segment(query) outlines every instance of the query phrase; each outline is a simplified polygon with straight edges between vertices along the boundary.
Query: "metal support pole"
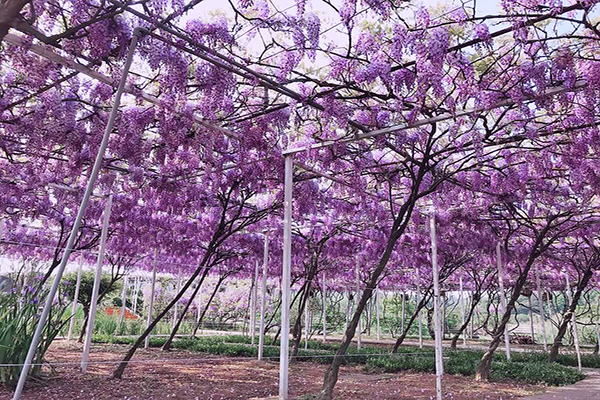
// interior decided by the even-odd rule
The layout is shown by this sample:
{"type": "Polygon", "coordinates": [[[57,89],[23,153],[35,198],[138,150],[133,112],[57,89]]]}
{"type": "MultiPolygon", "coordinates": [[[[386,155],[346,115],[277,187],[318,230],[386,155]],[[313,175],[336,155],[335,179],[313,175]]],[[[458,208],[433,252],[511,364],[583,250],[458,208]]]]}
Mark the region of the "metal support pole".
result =
{"type": "Polygon", "coordinates": [[[322,284],[322,318],[323,340],[324,344],[327,340],[327,312],[326,301],[327,297],[326,278],[326,273],[327,272],[323,271],[322,284]]]}
{"type": "Polygon", "coordinates": [[[533,308],[531,298],[533,295],[531,292],[528,298],[529,315],[530,327],[532,342],[533,343],[535,344],[535,332],[534,323],[533,308]]]}
{"type": "Polygon", "coordinates": [[[83,263],[83,255],[80,255],[78,269],[76,285],[74,294],[72,307],[71,318],[69,325],[67,340],[71,340],[74,327],[76,310],[77,310],[78,298],[80,290],[81,279],[83,263]]]}
{"type": "Polygon", "coordinates": [[[470,321],[470,330],[469,335],[470,339],[474,340],[474,323],[475,317],[477,313],[477,307],[473,304],[474,302],[474,294],[475,293],[471,292],[469,294],[469,298],[470,306],[473,307],[473,310],[470,321]]]}
{"type": "Polygon", "coordinates": [[[86,334],[82,356],[81,365],[81,369],[82,373],[86,373],[88,364],[89,353],[92,339],[96,313],[98,304],[99,291],[106,244],[109,223],[112,203],[112,195],[108,195],[104,211],[100,245],[95,272],[90,307],[90,312],[88,318],[88,322],[86,330],[86,334]]]}
{"type": "Polygon", "coordinates": [[[264,241],[263,264],[262,274],[261,291],[261,305],[259,331],[259,337],[258,360],[262,360],[264,343],[265,320],[266,304],[267,280],[268,268],[268,263],[269,245],[268,238],[265,234],[264,241]]]}
{"type": "MultiPolygon", "coordinates": [[[[500,305],[501,305],[500,314],[502,315],[506,312],[507,306],[506,298],[504,290],[503,277],[503,273],[501,255],[501,245],[499,241],[496,246],[496,256],[498,276],[498,280],[500,299],[501,300],[500,305]]],[[[510,345],[508,327],[507,325],[504,330],[504,336],[506,357],[510,362],[510,345]]]]}
{"type": "Polygon", "coordinates": [[[351,307],[351,294],[349,290],[347,292],[347,301],[345,317],[345,326],[344,330],[348,329],[350,311],[351,307]]]}
{"type": "MultiPolygon", "coordinates": [[[[599,347],[599,353],[600,351],[600,326],[599,322],[600,316],[597,316],[596,324],[596,328],[597,344],[599,347]]],[[[598,297],[598,310],[600,313],[600,297],[598,297]]]]}
{"type": "MultiPolygon", "coordinates": [[[[154,305],[155,290],[156,280],[156,273],[158,253],[158,249],[155,249],[152,273],[151,290],[148,309],[147,314],[147,327],[149,327],[152,321],[152,317],[154,305]]],[[[150,334],[145,338],[144,346],[146,349],[149,348],[150,334]]]]}
{"type": "Polygon", "coordinates": [[[310,296],[307,294],[309,296],[306,301],[304,313],[305,321],[304,320],[305,330],[305,350],[309,349],[308,348],[309,324],[309,318],[310,318],[309,314],[309,310],[310,296]]]}
{"type": "Polygon", "coordinates": [[[142,29],[136,28],[134,31],[115,98],[100,145],[94,164],[87,183],[86,188],[75,219],[60,263],[56,270],[56,275],[40,317],[26,357],[24,361],[20,376],[13,396],[13,400],[19,400],[34,357],[55,296],[62,277],[77,238],[80,226],[101,167],[105,152],[108,145],[109,136],[113,129],[115,120],[119,109],[121,97],[124,90],[128,74],[133,58],[133,54],[137,45],[138,40],[142,33],[142,29]]]}
{"type": "Polygon", "coordinates": [[[137,315],[138,296],[139,292],[140,284],[140,280],[139,276],[136,276],[135,279],[133,297],[132,303],[133,307],[133,314],[137,315]]]}
{"type": "MultiPolygon", "coordinates": [[[[421,348],[423,348],[422,321],[421,316],[421,310],[418,310],[417,315],[418,326],[419,346],[421,348]]],[[[419,268],[416,268],[416,284],[417,302],[417,306],[421,301],[420,277],[420,272],[419,268]]]]}
{"type": "MultiPolygon", "coordinates": [[[[465,323],[465,305],[464,296],[463,285],[463,281],[462,277],[459,278],[460,293],[460,297],[461,319],[461,325],[462,327],[465,323]]],[[[467,331],[466,326],[463,332],[463,345],[465,345],[466,347],[467,331]]]]}
{"type": "MultiPolygon", "coordinates": [[[[357,310],[358,308],[360,285],[360,280],[359,259],[357,255],[356,260],[355,270],[356,274],[356,292],[355,296],[356,308],[357,310]]],[[[361,348],[361,321],[360,316],[359,316],[357,328],[357,349],[360,350],[361,348]]]]}
{"type": "Polygon", "coordinates": [[[381,338],[380,319],[380,290],[379,286],[377,286],[375,302],[376,310],[376,322],[377,334],[377,338],[378,342],[381,338]]]}
{"type": "Polygon", "coordinates": [[[196,325],[200,325],[200,333],[202,336],[202,327],[200,324],[200,315],[203,314],[199,311],[202,309],[202,292],[204,289],[204,287],[200,286],[200,288],[198,291],[198,301],[196,311],[196,325]]]}
{"type": "Polygon", "coordinates": [[[440,298],[441,300],[441,329],[442,335],[441,333],[442,342],[445,338],[446,334],[446,316],[447,306],[446,302],[447,300],[446,296],[446,292],[441,292],[440,298]]]}
{"type": "MultiPolygon", "coordinates": [[[[178,309],[179,301],[174,305],[173,323],[173,327],[174,329],[176,325],[178,320],[178,309]]],[[[181,288],[181,268],[179,268],[178,273],[177,280],[177,284],[176,288],[177,294],[180,292],[181,288]]]]}
{"type": "Polygon", "coordinates": [[[430,233],[432,257],[432,269],[434,292],[434,317],[435,339],[435,352],[436,374],[436,396],[437,400],[442,400],[443,355],[442,340],[442,333],[440,317],[440,299],[439,276],[437,249],[436,227],[434,210],[432,210],[430,218],[430,233]]]}
{"type": "MultiPolygon", "coordinates": [[[[571,317],[571,321],[573,332],[573,336],[578,365],[578,371],[581,372],[582,368],[581,354],[580,350],[577,325],[576,314],[575,309],[571,317]]],[[[567,297],[569,304],[569,308],[573,301],[568,274],[565,270],[566,291],[567,297]]]]}
{"type": "Polygon", "coordinates": [[[281,323],[280,358],[279,395],[279,400],[287,400],[288,398],[289,337],[290,323],[290,291],[291,269],[291,242],[292,202],[293,174],[293,160],[290,154],[285,157],[284,195],[283,246],[282,289],[281,323]]]}
{"type": "MultiPolygon", "coordinates": [[[[554,297],[553,292],[553,291],[548,288],[546,289],[547,297],[548,317],[552,322],[552,317],[558,315],[558,312],[551,299],[554,297]]],[[[550,327],[550,337],[554,336],[554,326],[551,322],[550,327]]],[[[558,330],[558,325],[556,328],[557,332],[558,330]]]]}
{"type": "Polygon", "coordinates": [[[401,324],[401,331],[404,332],[405,330],[406,307],[406,292],[404,291],[402,291],[402,296],[401,315],[401,319],[402,317],[401,324]]]}
{"type": "Polygon", "coordinates": [[[256,327],[256,313],[258,290],[258,284],[259,264],[256,260],[253,282],[253,288],[251,302],[250,328],[251,332],[251,345],[253,346],[255,345],[256,327]]]}
{"type": "Polygon", "coordinates": [[[538,266],[535,271],[536,271],[536,278],[537,294],[539,305],[540,323],[541,321],[542,331],[543,345],[544,351],[548,351],[546,323],[544,308],[543,296],[541,287],[540,272],[538,266]]]}
{"type": "Polygon", "coordinates": [[[124,278],[123,287],[121,297],[121,301],[122,303],[120,311],[119,322],[119,328],[123,324],[125,320],[126,306],[127,293],[128,283],[128,277],[127,274],[124,278]]]}

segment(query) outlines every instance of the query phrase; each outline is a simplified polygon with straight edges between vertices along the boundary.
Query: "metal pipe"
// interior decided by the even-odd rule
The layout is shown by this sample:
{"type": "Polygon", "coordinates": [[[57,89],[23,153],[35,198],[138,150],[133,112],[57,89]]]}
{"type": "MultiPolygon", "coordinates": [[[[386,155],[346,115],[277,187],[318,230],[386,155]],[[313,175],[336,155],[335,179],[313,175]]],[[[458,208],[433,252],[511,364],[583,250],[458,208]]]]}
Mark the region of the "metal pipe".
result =
{"type": "Polygon", "coordinates": [[[106,149],[108,145],[108,141],[114,125],[119,108],[122,94],[127,80],[127,76],[133,59],[133,54],[137,45],[139,38],[146,30],[142,28],[135,28],[133,34],[119,85],[116,93],[115,98],[93,167],[89,177],[83,197],[68,240],[67,245],[62,257],[61,262],[57,268],[56,275],[47,298],[39,320],[27,354],[22,367],[20,376],[13,396],[13,400],[19,400],[21,396],[25,382],[39,343],[44,326],[46,322],[61,279],[76,241],[80,226],[101,167],[106,149]]]}
{"type": "Polygon", "coordinates": [[[125,320],[126,306],[127,293],[128,285],[128,276],[127,274],[124,278],[122,293],[121,300],[122,303],[120,311],[119,324],[119,328],[123,324],[125,320]]]}
{"type": "Polygon", "coordinates": [[[440,317],[440,299],[439,276],[436,230],[435,215],[433,209],[430,218],[430,231],[432,258],[432,262],[434,294],[434,317],[435,339],[435,353],[436,375],[436,396],[437,400],[442,400],[442,388],[443,366],[443,362],[442,333],[440,317]]]}
{"type": "MultiPolygon", "coordinates": [[[[460,297],[461,319],[461,326],[464,326],[465,322],[465,304],[464,299],[463,282],[463,278],[459,277],[460,293],[460,297]]],[[[465,345],[466,347],[467,331],[466,326],[463,332],[463,345],[465,345]]]]}
{"type": "Polygon", "coordinates": [[[404,332],[405,330],[406,307],[406,292],[404,291],[402,291],[402,295],[401,312],[401,332],[404,332]]]}
{"type": "MultiPolygon", "coordinates": [[[[419,347],[423,349],[423,342],[422,325],[421,310],[419,309],[417,313],[418,327],[419,343],[419,347]]],[[[420,272],[419,268],[416,268],[416,284],[417,302],[418,305],[421,301],[420,277],[420,272]]]]}
{"type": "MultiPolygon", "coordinates": [[[[579,343],[578,330],[577,325],[576,314],[575,310],[576,308],[576,305],[571,317],[571,322],[573,330],[573,336],[578,365],[578,371],[581,372],[582,368],[581,353],[579,343]]],[[[566,291],[567,297],[569,304],[570,308],[573,301],[568,274],[565,270],[566,291]]]]}
{"type": "MultiPolygon", "coordinates": [[[[151,289],[148,309],[147,314],[147,327],[149,327],[152,321],[152,317],[154,305],[155,290],[156,282],[157,263],[158,253],[158,249],[155,249],[153,264],[152,274],[151,289]]],[[[146,349],[149,348],[150,334],[145,337],[144,346],[146,349]]]]}
{"type": "Polygon", "coordinates": [[[251,345],[253,346],[255,345],[256,327],[256,311],[258,291],[258,282],[259,264],[256,260],[255,266],[255,270],[253,280],[253,288],[251,302],[251,313],[250,317],[251,321],[250,325],[251,335],[251,345]]]}
{"type": "Polygon", "coordinates": [[[308,348],[309,332],[309,321],[310,315],[309,317],[310,301],[310,296],[308,292],[307,291],[307,296],[304,313],[304,317],[305,321],[304,320],[305,328],[305,350],[309,349],[308,348]]]}
{"type": "MultiPolygon", "coordinates": [[[[174,306],[173,323],[173,329],[174,329],[177,323],[178,319],[178,309],[179,301],[177,301],[174,306]]],[[[177,293],[179,293],[181,289],[181,268],[179,268],[178,272],[176,289],[177,293]]]]}
{"type": "Polygon", "coordinates": [[[264,343],[265,323],[266,302],[267,284],[268,264],[269,244],[268,237],[266,234],[264,238],[263,261],[262,277],[261,292],[261,309],[260,313],[259,336],[258,361],[262,360],[264,343]]]}
{"type": "Polygon", "coordinates": [[[77,277],[76,285],[74,294],[71,315],[71,321],[70,319],[68,334],[67,339],[70,340],[72,339],[72,335],[74,328],[76,309],[77,311],[78,298],[80,290],[81,278],[83,262],[83,255],[80,255],[79,259],[79,263],[77,277]]]}
{"type": "Polygon", "coordinates": [[[279,394],[279,400],[288,400],[289,372],[289,362],[290,298],[291,262],[291,233],[292,211],[293,167],[293,160],[292,156],[285,156],[284,191],[284,208],[283,231],[283,252],[282,285],[281,326],[280,355],[279,394]]]}
{"type": "MultiPolygon", "coordinates": [[[[497,264],[498,280],[500,300],[501,309],[500,310],[500,314],[502,315],[506,312],[507,308],[507,303],[505,294],[504,290],[503,277],[503,273],[501,255],[501,246],[499,241],[496,246],[496,258],[497,264]]],[[[509,338],[508,325],[506,325],[504,331],[505,352],[508,361],[510,361],[510,342],[509,338]]]]}
{"type": "MultiPolygon", "coordinates": [[[[355,267],[356,279],[356,293],[355,295],[356,309],[358,309],[359,298],[360,292],[360,277],[359,262],[359,258],[357,254],[356,259],[355,267]]],[[[360,350],[361,348],[361,320],[360,315],[358,319],[357,332],[357,349],[360,350]]]]}
{"type": "Polygon", "coordinates": [[[535,332],[534,323],[533,308],[531,299],[533,295],[531,292],[528,298],[529,315],[530,329],[531,333],[532,341],[535,345],[535,332]]]}
{"type": "Polygon", "coordinates": [[[323,340],[324,344],[327,340],[327,314],[326,301],[327,297],[326,278],[326,273],[327,272],[323,271],[322,284],[322,318],[323,340]]]}
{"type": "Polygon", "coordinates": [[[376,319],[377,337],[377,341],[381,340],[380,318],[380,290],[379,285],[377,286],[375,302],[376,312],[376,319]]]}
{"type": "Polygon", "coordinates": [[[98,302],[102,271],[102,267],[104,262],[104,258],[112,203],[112,195],[109,195],[107,199],[104,211],[100,245],[94,277],[94,280],[90,305],[90,312],[88,318],[88,324],[86,330],[86,334],[82,356],[81,365],[81,372],[86,374],[93,333],[98,302]]]}
{"type": "Polygon", "coordinates": [[[544,351],[548,351],[547,335],[546,326],[546,321],[545,317],[544,306],[543,295],[541,287],[541,283],[539,267],[536,267],[536,278],[537,294],[539,305],[540,323],[541,321],[542,331],[543,345],[544,351]]]}

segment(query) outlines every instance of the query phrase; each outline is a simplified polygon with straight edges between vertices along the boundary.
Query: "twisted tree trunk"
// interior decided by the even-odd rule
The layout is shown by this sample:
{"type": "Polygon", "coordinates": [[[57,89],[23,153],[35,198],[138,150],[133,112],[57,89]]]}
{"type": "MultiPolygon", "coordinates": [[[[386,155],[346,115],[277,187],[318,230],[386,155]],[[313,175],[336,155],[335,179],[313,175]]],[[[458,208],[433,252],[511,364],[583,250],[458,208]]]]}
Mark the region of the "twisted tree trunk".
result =
{"type": "Polygon", "coordinates": [[[451,343],[451,349],[457,349],[457,343],[459,339],[461,334],[466,330],[470,322],[473,317],[474,311],[479,302],[481,298],[481,294],[477,292],[473,294],[472,299],[471,306],[463,324],[460,327],[453,337],[451,343]]]}
{"type": "Polygon", "coordinates": [[[392,350],[393,353],[397,353],[399,348],[405,339],[412,325],[417,318],[420,312],[425,306],[429,301],[431,297],[431,287],[429,287],[421,299],[416,308],[414,312],[409,319],[406,325],[404,330],[396,341],[392,350]]]}
{"type": "Polygon", "coordinates": [[[308,283],[304,288],[302,292],[301,298],[298,310],[298,314],[293,328],[293,337],[292,350],[291,354],[292,360],[298,355],[299,346],[301,341],[302,335],[302,317],[304,312],[306,312],[306,305],[308,301],[309,296],[308,283]]]}
{"type": "Polygon", "coordinates": [[[209,299],[197,321],[191,336],[194,337],[196,336],[198,330],[202,323],[204,317],[208,309],[219,289],[223,281],[225,280],[226,276],[222,276],[218,281],[209,299]]]}
{"type": "Polygon", "coordinates": [[[563,319],[560,325],[549,354],[549,360],[552,362],[556,362],[559,353],[559,349],[562,344],[562,341],[567,330],[569,322],[571,321],[581,296],[593,275],[592,268],[587,268],[579,282],[578,282],[576,291],[573,297],[572,301],[564,315],[563,319]]]}
{"type": "Polygon", "coordinates": [[[173,340],[191,305],[197,294],[202,286],[209,271],[209,268],[205,268],[203,273],[200,279],[189,300],[182,311],[180,315],[176,324],[171,331],[170,335],[166,342],[162,346],[161,350],[166,351],[170,350],[171,345],[173,340]]]}
{"type": "Polygon", "coordinates": [[[491,372],[491,364],[494,354],[500,343],[507,325],[509,321],[516,303],[527,280],[528,274],[535,260],[542,252],[536,251],[541,244],[543,234],[538,237],[534,249],[530,255],[513,288],[512,294],[501,319],[498,325],[494,330],[492,334],[492,340],[487,350],[484,354],[476,370],[476,381],[489,381],[491,372]]]}

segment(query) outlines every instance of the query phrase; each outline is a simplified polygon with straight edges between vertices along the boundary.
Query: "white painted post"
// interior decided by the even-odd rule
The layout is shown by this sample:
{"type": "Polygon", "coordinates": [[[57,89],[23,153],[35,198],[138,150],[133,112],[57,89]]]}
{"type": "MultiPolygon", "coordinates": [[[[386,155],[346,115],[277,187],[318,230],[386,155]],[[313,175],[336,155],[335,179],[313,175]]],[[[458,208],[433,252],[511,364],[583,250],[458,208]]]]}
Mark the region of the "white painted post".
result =
{"type": "Polygon", "coordinates": [[[119,322],[118,326],[121,327],[125,320],[126,306],[127,292],[128,282],[128,278],[127,274],[124,278],[123,283],[123,287],[121,297],[122,304],[120,310],[119,322]]]}
{"type": "MultiPolygon", "coordinates": [[[[499,292],[500,296],[501,304],[500,314],[502,315],[506,312],[507,304],[504,290],[503,277],[503,273],[501,255],[501,245],[499,241],[496,246],[496,251],[498,278],[499,292]]],[[[504,333],[505,349],[507,360],[511,361],[510,360],[510,343],[509,339],[508,324],[505,328],[504,333]]]]}
{"type": "MultiPolygon", "coordinates": [[[[461,318],[461,326],[463,326],[465,322],[465,305],[464,298],[463,285],[463,281],[462,277],[459,278],[460,294],[460,298],[461,318]]],[[[465,328],[463,332],[463,345],[467,346],[466,345],[467,333],[467,329],[465,328]]]]}
{"type": "Polygon", "coordinates": [[[351,295],[350,291],[347,291],[347,302],[345,320],[345,326],[344,330],[348,329],[350,311],[351,307],[351,295]]]}
{"type": "Polygon", "coordinates": [[[405,325],[406,309],[405,304],[406,306],[406,292],[404,291],[402,291],[402,299],[401,318],[402,318],[401,323],[402,332],[406,331],[405,330],[405,325]]]}
{"type": "MultiPolygon", "coordinates": [[[[546,290],[547,296],[548,302],[547,300],[548,312],[548,318],[551,320],[553,316],[557,315],[559,313],[558,312],[551,299],[555,296],[553,296],[553,291],[548,288],[546,290]]],[[[554,336],[554,326],[551,322],[550,327],[550,337],[554,336]]],[[[556,329],[558,330],[558,326],[556,329]]]]}
{"type": "MultiPolygon", "coordinates": [[[[421,348],[423,348],[422,321],[421,316],[421,310],[418,310],[417,317],[418,324],[419,346],[421,348]]],[[[417,303],[417,307],[421,300],[420,277],[420,272],[419,268],[416,268],[416,283],[417,303]]]]}
{"type": "Polygon", "coordinates": [[[436,224],[435,221],[435,211],[431,209],[430,222],[430,233],[432,257],[432,262],[434,294],[434,317],[435,339],[435,351],[436,373],[436,396],[437,400],[442,400],[443,355],[442,340],[442,334],[440,316],[440,299],[439,274],[437,252],[436,224]]]}
{"type": "Polygon", "coordinates": [[[310,296],[309,296],[306,301],[304,313],[305,321],[304,320],[305,330],[305,350],[309,349],[308,348],[309,325],[309,310],[310,296]]]}
{"type": "MultiPolygon", "coordinates": [[[[356,257],[356,264],[355,268],[356,274],[356,289],[355,300],[356,306],[355,308],[357,311],[358,307],[360,291],[360,278],[359,263],[359,259],[357,255],[356,257]]],[[[357,328],[357,349],[360,350],[361,348],[361,320],[360,316],[359,316],[357,328]]]]}
{"type": "Polygon", "coordinates": [[[74,327],[76,310],[77,310],[78,297],[80,290],[81,279],[83,262],[83,255],[80,255],[78,269],[76,285],[73,300],[71,316],[71,321],[70,319],[68,334],[67,339],[71,341],[74,327]]]}
{"type": "Polygon", "coordinates": [[[543,295],[541,287],[541,283],[539,267],[537,267],[535,271],[536,271],[536,278],[537,294],[539,305],[539,310],[540,320],[542,328],[542,332],[543,344],[544,351],[548,351],[547,337],[546,324],[544,308],[543,295]]]}
{"type": "Polygon", "coordinates": [[[528,298],[529,316],[530,324],[530,328],[532,340],[532,344],[533,342],[535,345],[536,340],[535,339],[535,333],[534,322],[533,309],[531,298],[533,295],[533,293],[531,293],[528,298]]]}
{"type": "MultiPolygon", "coordinates": [[[[578,365],[578,371],[581,372],[582,368],[581,354],[580,350],[578,334],[578,330],[576,316],[576,312],[574,311],[571,317],[571,322],[573,330],[573,336],[578,365]]],[[[568,302],[570,307],[573,301],[568,274],[565,270],[566,291],[568,302]]]]}
{"type": "Polygon", "coordinates": [[[282,289],[281,324],[280,357],[279,396],[280,400],[288,400],[289,372],[289,333],[290,291],[291,269],[291,234],[292,212],[293,164],[293,160],[291,155],[285,155],[284,197],[283,244],[282,289]]]}
{"type": "MultiPolygon", "coordinates": [[[[596,322],[596,328],[597,344],[599,347],[599,353],[600,351],[600,326],[599,322],[600,316],[598,316],[596,322]]],[[[598,297],[598,309],[600,313],[600,297],[598,297]]]]}
{"type": "Polygon", "coordinates": [[[98,255],[94,278],[93,287],[87,326],[81,363],[81,369],[82,373],[86,373],[94,325],[98,302],[100,284],[106,244],[107,235],[112,203],[112,195],[108,195],[105,206],[103,216],[103,223],[101,233],[100,247],[98,255]]]}
{"type": "Polygon", "coordinates": [[[327,297],[326,278],[326,273],[327,272],[323,271],[322,284],[322,320],[323,340],[324,344],[327,340],[327,314],[326,301],[327,297]]]}
{"type": "Polygon", "coordinates": [[[251,345],[253,346],[255,345],[256,327],[256,313],[258,290],[258,284],[259,264],[256,260],[253,281],[253,288],[251,302],[250,328],[251,332],[251,345]]]}
{"type": "Polygon", "coordinates": [[[440,296],[441,302],[441,330],[442,334],[441,336],[443,341],[446,335],[446,313],[447,309],[446,304],[446,292],[441,292],[440,296]]]}
{"type": "Polygon", "coordinates": [[[133,314],[137,314],[137,310],[138,298],[140,286],[140,277],[136,275],[135,279],[133,297],[132,303],[133,307],[133,314]]]}
{"type": "Polygon", "coordinates": [[[596,329],[597,343],[600,349],[600,326],[598,321],[596,321],[596,329]]]}
{"type": "MultiPolygon", "coordinates": [[[[154,305],[155,290],[156,280],[156,273],[158,253],[158,249],[155,249],[152,274],[151,289],[148,311],[147,312],[147,327],[149,327],[152,321],[152,317],[154,305]]],[[[149,348],[150,334],[145,338],[144,345],[145,349],[149,348]]]]}
{"type": "Polygon", "coordinates": [[[268,263],[269,245],[268,238],[265,233],[264,241],[263,262],[262,276],[261,289],[261,305],[259,331],[259,341],[258,356],[258,360],[261,362],[263,355],[265,324],[266,300],[267,285],[268,263]]]}
{"type": "Polygon", "coordinates": [[[133,33],[123,70],[113,104],[92,169],[87,182],[85,191],[75,219],[60,263],[56,270],[55,278],[49,292],[26,356],[12,400],[19,400],[45,325],[49,314],[63,274],[74,246],[81,224],[84,215],[102,164],[106,150],[108,146],[108,140],[113,129],[119,108],[122,95],[124,91],[130,66],[133,60],[133,55],[138,42],[139,38],[143,33],[143,29],[137,27],[133,33]]]}
{"type": "Polygon", "coordinates": [[[477,314],[477,309],[475,305],[475,308],[473,304],[474,300],[474,293],[470,291],[469,295],[470,307],[474,307],[470,321],[470,331],[469,335],[470,339],[474,339],[474,323],[475,317],[477,314]]]}
{"type": "MultiPolygon", "coordinates": [[[[205,289],[201,286],[198,292],[197,312],[196,319],[196,325],[200,325],[200,321],[202,305],[203,295],[203,289],[205,289]]],[[[201,335],[203,334],[203,330],[201,326],[200,326],[199,330],[201,335]]]]}
{"type": "MultiPolygon", "coordinates": [[[[176,325],[178,320],[178,310],[179,300],[174,306],[173,325],[174,329],[176,325]]],[[[181,268],[179,268],[178,273],[177,280],[177,284],[176,288],[177,294],[180,292],[181,288],[181,268]]]]}
{"type": "Polygon", "coordinates": [[[380,290],[379,286],[377,286],[376,295],[376,320],[377,338],[378,342],[381,338],[380,319],[380,290]]]}

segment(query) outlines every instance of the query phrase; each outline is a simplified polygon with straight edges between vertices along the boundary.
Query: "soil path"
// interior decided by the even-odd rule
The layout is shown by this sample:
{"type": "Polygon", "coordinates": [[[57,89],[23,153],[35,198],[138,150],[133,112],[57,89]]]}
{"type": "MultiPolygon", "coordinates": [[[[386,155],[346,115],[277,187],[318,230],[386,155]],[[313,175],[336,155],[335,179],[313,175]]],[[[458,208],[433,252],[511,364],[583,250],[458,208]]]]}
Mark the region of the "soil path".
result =
{"type": "Polygon", "coordinates": [[[600,400],[600,371],[597,369],[584,369],[584,373],[588,376],[585,379],[571,386],[552,388],[545,393],[531,396],[521,397],[522,400],[587,400],[600,400]]]}
{"type": "MultiPolygon", "coordinates": [[[[111,374],[116,364],[127,350],[127,346],[111,345],[93,345],[87,375],[80,374],[78,366],[81,354],[81,344],[59,340],[52,345],[48,358],[54,365],[54,373],[41,383],[28,383],[22,400],[69,400],[73,399],[100,400],[161,400],[166,399],[205,400],[264,399],[278,394],[279,365],[276,361],[262,362],[246,358],[221,357],[180,350],[162,352],[158,349],[139,350],[121,380],[112,379],[111,374]]],[[[428,400],[435,397],[435,378],[434,374],[412,373],[384,374],[366,373],[362,366],[343,366],[336,390],[336,399],[351,400],[428,400]]],[[[539,386],[518,384],[512,382],[492,383],[479,383],[468,377],[458,376],[444,376],[444,391],[447,397],[457,400],[476,399],[500,400],[538,393],[545,389],[539,386]]],[[[290,377],[290,399],[296,399],[304,395],[317,393],[321,386],[325,365],[309,362],[291,364],[290,377]]],[[[8,389],[0,386],[0,399],[10,399],[12,394],[8,389]]]]}

